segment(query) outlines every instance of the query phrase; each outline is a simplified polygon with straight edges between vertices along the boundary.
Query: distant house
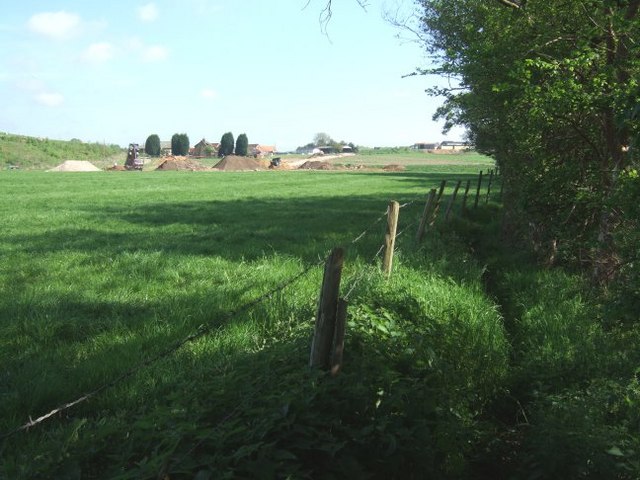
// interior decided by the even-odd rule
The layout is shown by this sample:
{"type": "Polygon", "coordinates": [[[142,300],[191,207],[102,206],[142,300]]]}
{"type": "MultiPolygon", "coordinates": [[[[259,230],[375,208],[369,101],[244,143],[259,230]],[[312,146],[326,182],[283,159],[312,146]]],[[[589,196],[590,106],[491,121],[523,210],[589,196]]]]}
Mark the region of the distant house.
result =
{"type": "Polygon", "coordinates": [[[248,144],[248,151],[249,155],[252,155],[256,157],[260,157],[273,155],[277,151],[275,146],[256,144],[248,144]]]}
{"type": "Polygon", "coordinates": [[[218,151],[219,143],[215,143],[207,142],[204,138],[199,142],[192,148],[193,152],[190,154],[196,157],[211,157],[216,156],[218,151]]]}
{"type": "Polygon", "coordinates": [[[161,141],[160,144],[160,155],[163,156],[168,156],[172,154],[171,147],[171,141],[161,141]]]}
{"type": "Polygon", "coordinates": [[[470,148],[470,144],[468,142],[456,141],[442,141],[437,148],[439,150],[466,150],[470,148]]]}
{"type": "Polygon", "coordinates": [[[410,148],[417,150],[423,151],[434,150],[438,147],[438,144],[436,143],[418,142],[420,143],[416,143],[410,148]]]}

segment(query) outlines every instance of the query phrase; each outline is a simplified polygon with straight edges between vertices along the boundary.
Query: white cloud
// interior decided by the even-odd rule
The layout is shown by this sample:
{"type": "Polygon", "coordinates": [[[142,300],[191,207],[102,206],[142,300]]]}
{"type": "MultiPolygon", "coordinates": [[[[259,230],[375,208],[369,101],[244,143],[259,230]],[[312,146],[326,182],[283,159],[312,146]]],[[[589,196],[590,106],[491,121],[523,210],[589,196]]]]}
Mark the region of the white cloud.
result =
{"type": "Polygon", "coordinates": [[[56,107],[60,106],[64,103],[64,99],[63,95],[59,93],[49,92],[43,92],[35,95],[35,100],[42,105],[49,107],[56,107]]]}
{"type": "Polygon", "coordinates": [[[152,46],[143,47],[141,53],[143,61],[149,62],[164,61],[168,56],[168,51],[165,47],[157,45],[152,46]]]}
{"type": "Polygon", "coordinates": [[[112,59],[114,55],[114,47],[110,43],[104,42],[91,44],[82,54],[81,59],[86,62],[97,64],[106,62],[112,59]]]}
{"type": "Polygon", "coordinates": [[[138,8],[138,15],[140,19],[144,22],[152,22],[156,20],[159,15],[159,11],[154,3],[149,3],[138,8]]]}
{"type": "Polygon", "coordinates": [[[218,95],[216,91],[208,88],[204,88],[201,92],[201,96],[206,99],[208,100],[212,100],[216,99],[218,95]]]}
{"type": "Polygon", "coordinates": [[[76,14],[63,11],[57,12],[44,12],[35,14],[29,19],[27,24],[30,31],[48,37],[55,39],[63,39],[71,37],[79,27],[81,22],[80,17],[76,14]]]}

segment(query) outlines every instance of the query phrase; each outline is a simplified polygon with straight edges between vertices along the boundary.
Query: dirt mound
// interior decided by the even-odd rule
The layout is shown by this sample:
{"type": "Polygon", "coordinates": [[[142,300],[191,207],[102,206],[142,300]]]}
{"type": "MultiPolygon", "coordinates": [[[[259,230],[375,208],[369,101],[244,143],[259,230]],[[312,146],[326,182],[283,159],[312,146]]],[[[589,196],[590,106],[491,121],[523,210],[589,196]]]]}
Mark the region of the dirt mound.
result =
{"type": "Polygon", "coordinates": [[[225,171],[231,171],[262,170],[266,168],[264,161],[261,161],[254,158],[231,155],[225,157],[212,168],[225,171]]]}
{"type": "Polygon", "coordinates": [[[397,172],[404,171],[406,170],[405,166],[397,164],[391,164],[383,166],[383,170],[386,171],[397,172]]]}
{"type": "Polygon", "coordinates": [[[333,170],[335,167],[328,162],[318,161],[308,161],[299,166],[299,169],[320,170],[333,170]]]}
{"type": "Polygon", "coordinates": [[[205,167],[200,163],[190,159],[186,157],[174,156],[176,157],[171,156],[166,158],[156,169],[162,171],[172,171],[183,170],[194,171],[205,170],[205,167]]]}
{"type": "Polygon", "coordinates": [[[122,165],[114,165],[111,167],[107,168],[108,171],[126,171],[126,167],[122,165]]]}
{"type": "Polygon", "coordinates": [[[97,167],[90,162],[86,161],[80,161],[68,160],[57,166],[46,171],[52,172],[56,171],[63,172],[88,172],[103,171],[97,167]]]}

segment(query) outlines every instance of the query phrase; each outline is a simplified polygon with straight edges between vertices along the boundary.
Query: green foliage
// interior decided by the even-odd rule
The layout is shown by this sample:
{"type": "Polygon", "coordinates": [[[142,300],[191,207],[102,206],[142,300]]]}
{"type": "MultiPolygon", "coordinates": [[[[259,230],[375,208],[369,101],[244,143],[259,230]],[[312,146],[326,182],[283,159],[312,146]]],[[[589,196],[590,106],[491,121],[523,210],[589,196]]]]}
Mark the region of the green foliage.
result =
{"type": "Polygon", "coordinates": [[[100,167],[112,166],[115,161],[119,163],[124,161],[126,154],[119,145],[108,145],[97,143],[85,143],[78,140],[70,141],[64,141],[15,135],[0,132],[0,170],[11,168],[16,168],[28,170],[35,170],[51,168],[66,160],[72,159],[89,161],[100,167]]]}
{"type": "Polygon", "coordinates": [[[620,212],[618,227],[615,232],[614,241],[620,256],[618,260],[618,266],[612,286],[609,292],[610,296],[606,318],[609,324],[621,322],[630,324],[637,321],[640,308],[640,254],[638,248],[640,244],[640,175],[637,169],[632,168],[622,172],[616,193],[611,200],[612,206],[620,212]]]}
{"type": "Polygon", "coordinates": [[[181,134],[176,133],[172,137],[171,142],[171,146],[172,154],[179,156],[184,156],[188,155],[189,151],[190,144],[188,136],[185,133],[181,134]]]}
{"type": "Polygon", "coordinates": [[[161,145],[159,136],[156,134],[152,134],[146,140],[144,149],[146,154],[152,156],[159,156],[161,152],[161,145]]]}
{"type": "Polygon", "coordinates": [[[313,143],[316,146],[328,146],[333,144],[336,143],[331,137],[329,134],[323,132],[319,132],[314,136],[313,143]]]}
{"type": "Polygon", "coordinates": [[[616,210],[611,209],[610,200],[616,190],[616,174],[629,165],[632,156],[624,150],[638,138],[637,106],[640,102],[640,20],[637,2],[592,2],[587,5],[577,2],[549,2],[541,0],[520,2],[487,2],[479,0],[444,1],[421,1],[424,32],[429,52],[440,59],[439,66],[431,72],[442,73],[458,78],[460,88],[434,89],[433,93],[445,96],[446,102],[436,115],[448,126],[465,125],[478,150],[495,157],[505,178],[505,203],[509,209],[507,226],[513,236],[532,244],[547,263],[562,261],[585,268],[591,267],[602,281],[615,266],[615,256],[620,254],[610,240],[620,218],[616,210]]]}
{"type": "Polygon", "coordinates": [[[218,157],[223,157],[228,155],[232,155],[234,151],[234,137],[231,132],[227,132],[221,137],[220,146],[218,152],[218,157]]]}
{"type": "Polygon", "coordinates": [[[241,156],[247,156],[248,154],[248,144],[249,144],[247,135],[243,133],[237,137],[235,148],[235,154],[241,156]]]}

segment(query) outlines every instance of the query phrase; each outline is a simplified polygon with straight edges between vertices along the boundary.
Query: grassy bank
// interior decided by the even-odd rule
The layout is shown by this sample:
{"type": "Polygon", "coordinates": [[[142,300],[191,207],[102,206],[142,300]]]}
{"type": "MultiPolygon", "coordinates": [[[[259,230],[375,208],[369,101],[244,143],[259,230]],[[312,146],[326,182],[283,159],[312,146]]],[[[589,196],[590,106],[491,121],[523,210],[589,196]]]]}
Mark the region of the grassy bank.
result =
{"type": "Polygon", "coordinates": [[[23,136],[4,133],[0,133],[0,170],[15,168],[26,170],[42,170],[54,167],[67,160],[85,160],[93,163],[101,169],[111,165],[115,162],[123,164],[127,154],[120,146],[95,143],[85,143],[78,140],[65,141],[23,136]]]}

